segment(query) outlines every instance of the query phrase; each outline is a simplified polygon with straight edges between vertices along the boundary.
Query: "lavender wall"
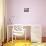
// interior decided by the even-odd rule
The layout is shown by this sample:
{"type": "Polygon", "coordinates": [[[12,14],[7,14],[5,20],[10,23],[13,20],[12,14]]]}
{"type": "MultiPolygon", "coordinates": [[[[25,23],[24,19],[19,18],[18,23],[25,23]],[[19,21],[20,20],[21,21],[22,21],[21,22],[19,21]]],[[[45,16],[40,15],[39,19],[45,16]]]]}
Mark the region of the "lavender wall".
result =
{"type": "Polygon", "coordinates": [[[7,16],[8,24],[12,24],[10,23],[15,24],[38,24],[42,25],[43,37],[46,36],[46,0],[7,0],[7,14],[8,18],[7,16]],[[29,8],[29,12],[27,13],[24,12],[24,8],[29,8]],[[10,18],[10,19],[9,20],[9,18],[10,18]]]}

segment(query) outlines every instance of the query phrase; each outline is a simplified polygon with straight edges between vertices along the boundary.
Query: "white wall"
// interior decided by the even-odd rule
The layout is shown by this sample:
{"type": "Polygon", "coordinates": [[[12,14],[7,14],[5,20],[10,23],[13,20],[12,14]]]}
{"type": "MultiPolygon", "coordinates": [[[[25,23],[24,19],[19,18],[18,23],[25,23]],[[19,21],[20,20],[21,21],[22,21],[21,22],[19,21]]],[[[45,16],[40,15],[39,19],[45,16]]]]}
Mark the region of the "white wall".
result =
{"type": "Polygon", "coordinates": [[[12,23],[17,24],[38,24],[42,25],[43,29],[42,27],[43,32],[43,36],[46,36],[46,32],[45,34],[46,30],[46,0],[8,0],[7,3],[8,8],[7,6],[8,10],[8,14],[7,12],[8,16],[7,18],[8,18],[8,24],[11,24],[9,18],[8,17],[10,16],[10,18],[12,22],[12,23]],[[24,10],[24,8],[29,8],[30,10],[30,12],[29,13],[25,13],[24,10]],[[44,28],[45,26],[45,30],[44,28]]]}

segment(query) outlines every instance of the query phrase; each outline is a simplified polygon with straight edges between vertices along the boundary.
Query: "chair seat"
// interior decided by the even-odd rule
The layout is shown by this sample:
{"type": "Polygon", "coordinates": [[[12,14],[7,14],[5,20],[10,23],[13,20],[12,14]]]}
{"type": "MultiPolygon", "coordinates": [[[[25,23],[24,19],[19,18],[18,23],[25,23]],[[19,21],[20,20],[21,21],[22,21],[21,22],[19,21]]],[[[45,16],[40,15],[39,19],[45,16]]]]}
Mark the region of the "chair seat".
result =
{"type": "Polygon", "coordinates": [[[13,35],[20,36],[24,35],[24,31],[15,31],[14,29],[13,34],[13,35]]]}

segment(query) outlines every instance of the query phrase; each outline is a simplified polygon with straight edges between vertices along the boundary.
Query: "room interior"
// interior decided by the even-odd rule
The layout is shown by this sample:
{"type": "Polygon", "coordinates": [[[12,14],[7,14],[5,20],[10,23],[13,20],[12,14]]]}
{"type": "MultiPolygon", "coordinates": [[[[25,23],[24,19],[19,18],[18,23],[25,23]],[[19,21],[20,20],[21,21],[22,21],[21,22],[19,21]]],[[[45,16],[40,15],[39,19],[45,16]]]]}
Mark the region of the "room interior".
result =
{"type": "Polygon", "coordinates": [[[36,0],[34,1],[34,0],[0,0],[0,46],[19,46],[20,43],[20,46],[26,45],[25,46],[31,46],[31,45],[41,45],[44,46],[44,43],[46,45],[46,21],[45,20],[46,20],[46,0],[36,0]],[[18,33],[17,36],[17,37],[15,32],[16,32],[16,30],[19,31],[20,34],[19,35],[22,35],[23,34],[23,31],[25,34],[22,37],[21,36],[18,36],[18,33]],[[25,29],[26,33],[24,31],[21,30],[20,32],[19,29],[22,29],[23,28],[23,29],[25,29]],[[15,32],[12,32],[13,30],[14,29],[15,32]],[[17,24],[17,27],[16,27],[16,24],[17,24]],[[19,28],[19,29],[16,29],[16,28],[19,28]],[[21,28],[21,26],[23,27],[21,28]],[[23,24],[21,25],[21,24],[23,24]],[[15,24],[15,25],[14,25],[15,24]],[[20,24],[20,25],[19,24],[20,24]],[[9,25],[10,25],[10,26],[9,25]],[[14,26],[15,26],[15,27],[14,26]],[[19,27],[18,26],[19,26],[19,27]],[[13,28],[14,27],[14,28],[13,28]],[[16,27],[16,28],[15,28],[16,27]],[[15,29],[14,28],[15,28],[15,29]],[[22,32],[21,31],[22,31],[22,32]]]}

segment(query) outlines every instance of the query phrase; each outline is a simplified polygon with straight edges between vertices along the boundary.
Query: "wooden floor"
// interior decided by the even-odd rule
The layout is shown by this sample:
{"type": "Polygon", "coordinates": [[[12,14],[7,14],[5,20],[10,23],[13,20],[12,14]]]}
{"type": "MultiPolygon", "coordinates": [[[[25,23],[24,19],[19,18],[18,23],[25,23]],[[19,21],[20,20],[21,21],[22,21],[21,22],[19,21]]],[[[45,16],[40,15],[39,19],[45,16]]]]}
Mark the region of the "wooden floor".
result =
{"type": "Polygon", "coordinates": [[[16,41],[11,42],[13,41],[11,41],[7,43],[4,44],[4,46],[31,46],[31,42],[29,41],[20,40],[16,40],[16,41]]]}
{"type": "Polygon", "coordinates": [[[7,43],[6,43],[2,46],[46,46],[46,43],[31,43],[30,41],[18,40],[14,41],[16,40],[12,41],[14,42],[11,41],[7,43]]]}
{"type": "Polygon", "coordinates": [[[42,37],[42,41],[43,43],[38,44],[40,43],[31,43],[31,41],[26,40],[28,41],[20,40],[16,40],[15,42],[15,39],[12,43],[12,41],[7,42],[9,43],[4,42],[6,43],[2,46],[46,46],[46,37],[42,37]]]}

